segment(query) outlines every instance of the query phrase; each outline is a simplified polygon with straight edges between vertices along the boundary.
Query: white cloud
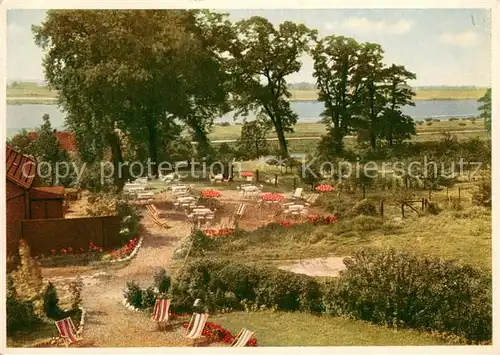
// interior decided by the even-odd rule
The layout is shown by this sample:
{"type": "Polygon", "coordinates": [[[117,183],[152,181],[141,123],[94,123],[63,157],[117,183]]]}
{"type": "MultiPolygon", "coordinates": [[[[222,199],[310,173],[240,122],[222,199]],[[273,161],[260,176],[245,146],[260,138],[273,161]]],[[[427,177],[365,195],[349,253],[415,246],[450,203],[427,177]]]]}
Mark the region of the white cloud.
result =
{"type": "Polygon", "coordinates": [[[354,32],[363,33],[392,34],[404,34],[410,31],[413,26],[413,22],[403,19],[392,22],[384,20],[377,21],[375,20],[371,20],[365,17],[350,17],[339,24],[329,23],[325,23],[325,29],[330,30],[340,27],[348,29],[354,32]]]}
{"type": "Polygon", "coordinates": [[[467,31],[459,33],[443,33],[440,37],[440,41],[444,43],[466,47],[475,45],[477,43],[478,35],[473,31],[467,31]]]}

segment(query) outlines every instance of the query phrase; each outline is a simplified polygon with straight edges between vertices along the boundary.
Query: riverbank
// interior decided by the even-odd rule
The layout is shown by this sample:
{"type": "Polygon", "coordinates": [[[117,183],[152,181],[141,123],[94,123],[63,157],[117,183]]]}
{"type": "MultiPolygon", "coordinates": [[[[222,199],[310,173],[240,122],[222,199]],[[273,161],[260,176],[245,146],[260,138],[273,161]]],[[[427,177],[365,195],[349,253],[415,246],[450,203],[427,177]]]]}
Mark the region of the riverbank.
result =
{"type": "MultiPolygon", "coordinates": [[[[444,89],[416,89],[414,101],[447,100],[476,100],[482,97],[487,89],[483,88],[477,88],[463,89],[448,88],[444,89]]],[[[32,104],[57,104],[57,92],[49,90],[45,88],[40,88],[27,90],[17,89],[13,89],[7,88],[7,104],[13,105],[32,104]]],[[[292,89],[290,101],[317,101],[317,90],[313,89],[304,90],[292,89]]]]}

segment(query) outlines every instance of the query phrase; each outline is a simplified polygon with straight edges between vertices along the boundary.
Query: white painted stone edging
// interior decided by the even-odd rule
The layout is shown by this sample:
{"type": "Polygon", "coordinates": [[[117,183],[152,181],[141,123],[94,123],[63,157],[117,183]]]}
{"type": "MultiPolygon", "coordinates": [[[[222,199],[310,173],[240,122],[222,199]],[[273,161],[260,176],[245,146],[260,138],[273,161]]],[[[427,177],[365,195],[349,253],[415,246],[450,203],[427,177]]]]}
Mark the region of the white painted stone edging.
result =
{"type": "Polygon", "coordinates": [[[142,245],[142,244],[144,237],[141,237],[138,242],[131,254],[123,258],[119,259],[111,260],[107,262],[113,263],[127,261],[132,259],[137,253],[142,245]]]}
{"type": "Polygon", "coordinates": [[[130,304],[126,298],[124,298],[122,302],[123,306],[128,310],[134,312],[140,312],[141,310],[137,308],[136,308],[130,304]]]}

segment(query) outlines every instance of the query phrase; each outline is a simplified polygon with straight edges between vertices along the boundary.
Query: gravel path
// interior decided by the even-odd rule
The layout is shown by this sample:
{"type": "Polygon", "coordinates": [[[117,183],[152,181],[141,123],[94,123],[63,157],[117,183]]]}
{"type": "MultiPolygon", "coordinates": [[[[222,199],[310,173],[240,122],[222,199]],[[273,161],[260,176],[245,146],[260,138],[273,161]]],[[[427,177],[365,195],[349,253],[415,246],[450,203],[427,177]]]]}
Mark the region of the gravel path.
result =
{"type": "Polygon", "coordinates": [[[50,279],[70,279],[78,275],[83,277],[85,285],[82,292],[82,306],[87,312],[84,334],[85,343],[90,344],[94,347],[148,347],[171,346],[191,346],[184,338],[184,330],[180,327],[174,327],[173,331],[158,331],[155,324],[147,315],[126,310],[122,304],[124,290],[127,281],[136,281],[143,286],[150,285],[155,268],[164,267],[168,270],[172,263],[172,252],[178,241],[190,234],[190,226],[181,219],[170,221],[171,228],[167,230],[161,229],[149,218],[145,216],[142,221],[144,239],[143,244],[136,257],[123,267],[103,267],[99,269],[79,268],[52,268],[43,270],[44,277],[50,279]]]}

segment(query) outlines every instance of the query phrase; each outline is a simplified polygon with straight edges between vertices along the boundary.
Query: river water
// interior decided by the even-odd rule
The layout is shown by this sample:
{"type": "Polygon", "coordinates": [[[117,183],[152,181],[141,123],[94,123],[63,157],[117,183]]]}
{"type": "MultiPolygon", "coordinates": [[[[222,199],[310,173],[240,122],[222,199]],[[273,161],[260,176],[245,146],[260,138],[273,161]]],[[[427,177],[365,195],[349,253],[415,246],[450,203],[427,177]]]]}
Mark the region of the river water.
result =
{"type": "MultiPolygon", "coordinates": [[[[463,117],[478,116],[478,104],[476,100],[430,100],[426,101],[416,101],[413,107],[409,106],[404,108],[404,113],[413,117],[417,121],[429,117],[440,119],[446,119],[452,117],[463,117]]],[[[7,105],[7,132],[11,134],[23,128],[29,129],[38,126],[42,123],[42,116],[46,113],[50,115],[52,126],[60,129],[64,124],[64,113],[55,105],[27,104],[21,105],[7,105]]],[[[316,101],[296,101],[291,103],[292,107],[299,116],[299,122],[314,122],[320,120],[320,115],[323,110],[323,103],[316,101]]],[[[233,121],[233,113],[228,113],[216,121],[233,121]]],[[[250,114],[250,118],[255,117],[250,114]]]]}

